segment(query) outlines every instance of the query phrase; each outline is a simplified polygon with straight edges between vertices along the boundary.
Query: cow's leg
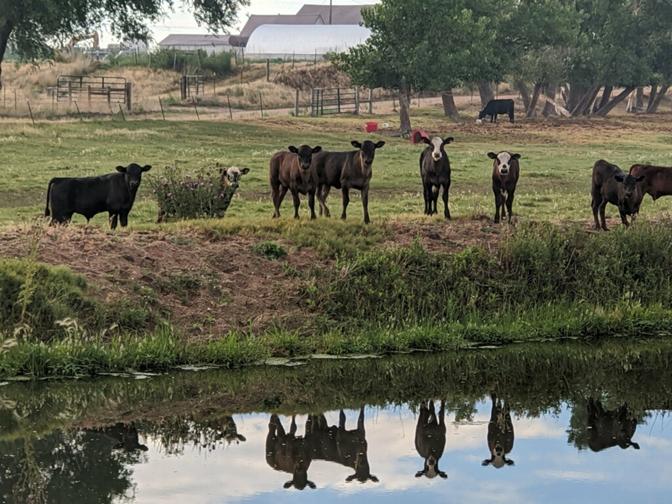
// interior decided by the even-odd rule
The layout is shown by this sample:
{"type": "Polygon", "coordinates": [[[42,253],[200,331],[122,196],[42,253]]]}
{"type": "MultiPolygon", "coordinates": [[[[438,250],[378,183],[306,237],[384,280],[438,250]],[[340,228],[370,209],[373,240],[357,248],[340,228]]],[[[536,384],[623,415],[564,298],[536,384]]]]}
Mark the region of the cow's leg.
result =
{"type": "Polygon", "coordinates": [[[316,219],[315,208],[315,191],[310,191],[308,194],[308,201],[310,212],[310,218],[311,220],[316,219]]]}
{"type": "Polygon", "coordinates": [[[363,189],[362,189],[361,193],[362,201],[364,216],[364,221],[365,225],[370,223],[370,219],[368,209],[368,204],[369,188],[367,187],[363,189]]]}
{"type": "Polygon", "coordinates": [[[623,209],[619,208],[619,212],[622,222],[625,227],[629,227],[629,223],[626,216],[627,215],[625,211],[623,209]]]}
{"type": "Polygon", "coordinates": [[[604,231],[608,231],[608,229],[606,223],[606,214],[605,216],[607,201],[605,198],[600,204],[599,210],[601,222],[601,226],[604,231]]]}
{"type": "Polygon", "coordinates": [[[349,188],[343,185],[342,189],[342,193],[343,205],[341,218],[344,220],[347,218],[347,207],[349,203],[350,200],[349,195],[349,188]]]}
{"type": "Polygon", "coordinates": [[[598,212],[600,207],[601,202],[601,198],[599,196],[593,195],[591,206],[592,208],[594,219],[594,229],[599,231],[601,227],[598,216],[598,212]]]}
{"type": "Polygon", "coordinates": [[[295,436],[297,430],[297,426],[295,418],[295,416],[293,415],[291,420],[290,429],[290,433],[289,431],[290,436],[295,436]]]}
{"type": "Polygon", "coordinates": [[[439,425],[444,426],[445,424],[445,401],[441,400],[440,404],[439,415],[439,425]]]}
{"type": "Polygon", "coordinates": [[[326,201],[330,192],[331,187],[327,185],[326,185],[322,187],[321,195],[319,194],[317,196],[321,198],[321,205],[323,208],[325,217],[329,218],[330,216],[330,211],[326,203],[326,201]]]}
{"type": "Polygon", "coordinates": [[[280,200],[280,187],[278,186],[272,186],[272,199],[274,207],[274,211],[273,218],[278,218],[280,215],[279,210],[281,198],[280,200]]]}
{"type": "Polygon", "coordinates": [[[361,433],[363,434],[365,431],[365,415],[364,406],[361,406],[358,418],[357,430],[361,433]]]}
{"type": "Polygon", "coordinates": [[[514,191],[510,191],[507,198],[506,202],[506,206],[508,211],[508,218],[509,222],[511,222],[512,216],[512,207],[514,199],[514,191]]]}
{"type": "Polygon", "coordinates": [[[279,218],[280,216],[280,207],[288,190],[288,188],[284,186],[282,186],[279,190],[279,192],[276,203],[275,210],[274,218],[279,218]]]}
{"type": "Polygon", "coordinates": [[[110,212],[109,215],[109,224],[111,229],[116,229],[117,225],[118,217],[119,216],[115,213],[110,212]]]}
{"type": "Polygon", "coordinates": [[[494,189],[495,199],[495,204],[496,208],[494,221],[497,225],[500,221],[500,209],[502,196],[498,189],[494,189]]]}
{"type": "Polygon", "coordinates": [[[345,430],[346,421],[346,417],[344,412],[341,408],[339,415],[339,430],[345,430]]]}
{"type": "Polygon", "coordinates": [[[299,219],[299,215],[300,199],[299,194],[297,190],[291,189],[293,201],[294,209],[294,217],[295,219],[299,219]]]}
{"type": "Polygon", "coordinates": [[[443,188],[443,192],[442,196],[444,204],[444,217],[450,221],[451,217],[449,209],[449,186],[444,184],[443,188]]]}
{"type": "Polygon", "coordinates": [[[432,186],[432,206],[433,204],[432,214],[438,214],[438,203],[439,193],[441,186],[439,185],[435,185],[437,186],[432,186]]]}
{"type": "Polygon", "coordinates": [[[428,184],[424,183],[423,184],[423,188],[424,210],[424,214],[426,215],[430,215],[430,204],[429,202],[430,200],[428,192],[430,190],[430,186],[428,184]]]}
{"type": "Polygon", "coordinates": [[[124,213],[119,214],[119,221],[122,227],[126,227],[128,223],[128,213],[126,212],[124,213]]]}

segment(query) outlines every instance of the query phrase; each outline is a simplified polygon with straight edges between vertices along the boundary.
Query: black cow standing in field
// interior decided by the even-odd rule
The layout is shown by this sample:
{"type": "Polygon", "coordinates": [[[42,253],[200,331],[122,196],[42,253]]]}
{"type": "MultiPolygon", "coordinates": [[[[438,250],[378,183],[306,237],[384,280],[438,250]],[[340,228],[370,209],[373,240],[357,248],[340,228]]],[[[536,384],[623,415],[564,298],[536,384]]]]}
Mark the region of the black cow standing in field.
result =
{"type": "Polygon", "coordinates": [[[511,223],[512,213],[512,206],[520,172],[519,159],[521,158],[520,154],[503,151],[498,153],[489,152],[488,157],[494,160],[492,177],[496,208],[494,223],[500,223],[500,208],[502,218],[505,218],[508,210],[508,219],[511,223]]]}
{"type": "Polygon", "coordinates": [[[486,116],[490,116],[492,122],[497,122],[497,116],[500,114],[507,114],[511,123],[514,123],[515,119],[514,114],[515,107],[514,100],[510,99],[493,99],[488,102],[484,109],[480,112],[478,117],[479,121],[483,120],[486,116]]]}
{"type": "Polygon", "coordinates": [[[423,469],[415,474],[416,477],[425,476],[430,479],[438,476],[445,479],[447,474],[439,469],[439,461],[444,452],[446,440],[445,411],[445,402],[441,400],[438,418],[436,414],[433,401],[429,401],[429,405],[424,401],[420,408],[420,413],[416,427],[415,442],[416,449],[419,455],[424,458],[424,464],[423,469]]]}
{"type": "Polygon", "coordinates": [[[423,137],[423,142],[429,145],[422,151],[420,158],[420,172],[423,185],[423,193],[425,205],[424,215],[432,215],[438,213],[437,204],[440,190],[443,189],[444,215],[446,219],[451,219],[450,215],[448,202],[449,198],[449,190],[451,182],[451,169],[449,159],[445,151],[445,145],[454,141],[454,137],[448,137],[444,139],[437,137],[431,139],[423,137]]]}
{"type": "Polygon", "coordinates": [[[296,436],[296,427],[295,416],[291,418],[290,433],[286,433],[278,416],[273,413],[269,423],[269,430],[266,441],[266,460],[269,466],[276,470],[292,474],[292,479],[284,484],[284,488],[289,488],[293,486],[298,490],[302,490],[308,487],[315,489],[316,485],[308,479],[307,473],[311,463],[311,455],[307,440],[302,436],[296,436]]]}
{"type": "Polygon", "coordinates": [[[274,206],[273,218],[280,218],[280,205],[289,189],[292,193],[294,208],[294,219],[300,218],[298,212],[300,204],[299,194],[308,195],[311,220],[316,218],[314,208],[317,185],[311,166],[313,155],[321,151],[321,147],[317,146],[313,148],[307,145],[303,145],[298,148],[294,146],[289,146],[289,152],[278,152],[270,160],[270,181],[274,206]]]}
{"type": "Polygon", "coordinates": [[[320,214],[330,217],[330,213],[326,204],[326,200],[332,187],[342,190],[343,206],[341,218],[346,220],[347,214],[347,209],[350,199],[349,195],[351,189],[360,190],[361,192],[365,223],[371,223],[368,211],[368,202],[369,186],[372,175],[372,167],[375,156],[375,151],[385,145],[384,141],[374,142],[367,140],[362,143],[354,140],[350,143],[358,150],[346,152],[324,152],[316,156],[313,163],[312,170],[318,182],[317,196],[320,204],[320,214]]]}
{"type": "Polygon", "coordinates": [[[637,421],[630,413],[627,404],[623,404],[614,410],[605,410],[599,400],[594,401],[591,397],[588,402],[588,427],[590,435],[588,446],[593,452],[598,452],[611,447],[618,446],[622,449],[626,449],[632,447],[637,450],[640,448],[638,443],[632,441],[637,425],[637,421]]]}
{"type": "Polygon", "coordinates": [[[117,173],[93,177],[67,178],[54,178],[50,181],[48,186],[45,216],[52,218],[51,223],[66,223],[70,221],[74,213],[82,214],[88,221],[97,214],[103,212],[108,212],[111,229],[116,229],[118,220],[124,228],[127,224],[129,214],[133,206],[143,173],[151,169],[150,165],[141,166],[132,162],[129,166],[116,166],[117,173]]]}
{"type": "Polygon", "coordinates": [[[491,396],[492,404],[491,415],[488,427],[488,431],[487,440],[490,453],[490,457],[482,462],[483,466],[491,465],[496,468],[514,465],[514,461],[506,457],[512,450],[514,443],[514,431],[510,413],[510,409],[507,402],[497,398],[494,392],[491,396]]]}
{"type": "Polygon", "coordinates": [[[644,194],[641,182],[646,178],[642,175],[636,176],[624,173],[618,166],[603,160],[598,160],[593,167],[592,180],[592,207],[596,229],[608,230],[606,223],[605,211],[608,202],[617,206],[623,225],[628,226],[627,215],[631,215],[633,220],[638,213],[644,194]]]}

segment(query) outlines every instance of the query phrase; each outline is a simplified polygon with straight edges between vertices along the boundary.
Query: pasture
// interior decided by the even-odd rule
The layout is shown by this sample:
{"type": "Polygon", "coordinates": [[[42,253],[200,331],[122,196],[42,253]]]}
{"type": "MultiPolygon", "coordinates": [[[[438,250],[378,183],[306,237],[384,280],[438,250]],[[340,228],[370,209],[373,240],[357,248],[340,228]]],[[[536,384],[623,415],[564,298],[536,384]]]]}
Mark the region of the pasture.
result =
{"type": "MultiPolygon", "coordinates": [[[[84,176],[111,172],[117,164],[136,162],[155,167],[145,178],[129,221],[131,228],[153,227],[158,211],[148,182],[168,164],[177,163],[188,171],[221,163],[251,168],[225,218],[239,225],[256,225],[271,218],[272,208],[268,178],[268,161],[273,153],[292,144],[320,145],[326,150],[350,150],[350,140],[368,138],[362,131],[363,117],[341,117],[329,119],[297,118],[275,118],[241,123],[194,121],[114,121],[38,123],[35,128],[27,122],[1,122],[0,127],[0,147],[3,175],[0,179],[0,226],[18,224],[43,214],[48,180],[55,176],[84,176]]],[[[672,125],[667,114],[643,118],[622,115],[605,120],[552,120],[477,125],[470,121],[459,125],[446,121],[437,110],[427,109],[414,116],[414,125],[434,134],[455,136],[455,142],[446,147],[453,167],[450,206],[454,225],[494,214],[494,204],[491,186],[492,163],[486,152],[507,149],[521,154],[521,176],[513,208],[519,222],[536,221],[591,223],[590,182],[592,163],[602,157],[627,169],[634,163],[672,164],[672,125]]],[[[384,221],[442,221],[442,217],[423,218],[422,189],[417,158],[424,147],[382,132],[369,136],[388,142],[377,154],[371,183],[370,210],[373,226],[384,221]]],[[[641,210],[641,219],[658,219],[672,210],[672,199],[661,199],[654,204],[647,196],[641,210]]],[[[353,191],[348,223],[360,224],[362,216],[358,193],[353,191]]],[[[337,215],[340,208],[340,191],[332,191],[329,199],[331,211],[337,215]]],[[[283,202],[282,220],[292,219],[291,196],[283,202]]],[[[106,215],[98,215],[91,224],[106,226],[106,215]]],[[[394,127],[395,116],[384,116],[377,119],[394,127]]],[[[302,220],[307,220],[307,203],[304,197],[301,210],[302,220]]],[[[616,208],[609,206],[607,216],[617,217],[616,208]]],[[[74,222],[85,222],[80,215],[74,222]]]]}

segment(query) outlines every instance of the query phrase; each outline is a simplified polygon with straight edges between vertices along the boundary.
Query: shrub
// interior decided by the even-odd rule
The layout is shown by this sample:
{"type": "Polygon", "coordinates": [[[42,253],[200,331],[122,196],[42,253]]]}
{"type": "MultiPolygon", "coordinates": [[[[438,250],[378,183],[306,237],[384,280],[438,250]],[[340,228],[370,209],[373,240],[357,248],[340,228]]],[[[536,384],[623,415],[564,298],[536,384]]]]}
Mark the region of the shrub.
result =
{"type": "Polygon", "coordinates": [[[269,259],[276,260],[281,258],[287,255],[286,250],[280,245],[274,242],[266,241],[255,244],[252,246],[252,250],[257,254],[261,255],[269,259]]]}
{"type": "Polygon", "coordinates": [[[232,68],[232,54],[228,52],[209,54],[205,51],[201,50],[193,52],[165,49],[161,49],[145,54],[122,54],[111,57],[108,63],[111,66],[141,66],[156,69],[173,70],[185,74],[200,74],[222,76],[230,75],[232,68]]]}

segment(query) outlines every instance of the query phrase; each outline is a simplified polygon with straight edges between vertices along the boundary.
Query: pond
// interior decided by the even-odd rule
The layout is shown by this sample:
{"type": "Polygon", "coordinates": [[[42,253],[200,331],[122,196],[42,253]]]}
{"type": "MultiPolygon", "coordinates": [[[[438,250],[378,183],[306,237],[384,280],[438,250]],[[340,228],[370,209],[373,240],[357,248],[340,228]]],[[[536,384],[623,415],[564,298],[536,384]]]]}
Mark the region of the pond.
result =
{"type": "Polygon", "coordinates": [[[345,360],[313,359],[284,366],[262,366],[241,370],[178,371],[163,375],[138,375],[60,382],[4,382],[0,388],[0,492],[5,503],[189,503],[314,501],[531,502],[668,502],[672,484],[672,424],[668,415],[672,407],[672,342],[591,344],[547,344],[434,355],[409,355],[378,359],[345,360]]]}

